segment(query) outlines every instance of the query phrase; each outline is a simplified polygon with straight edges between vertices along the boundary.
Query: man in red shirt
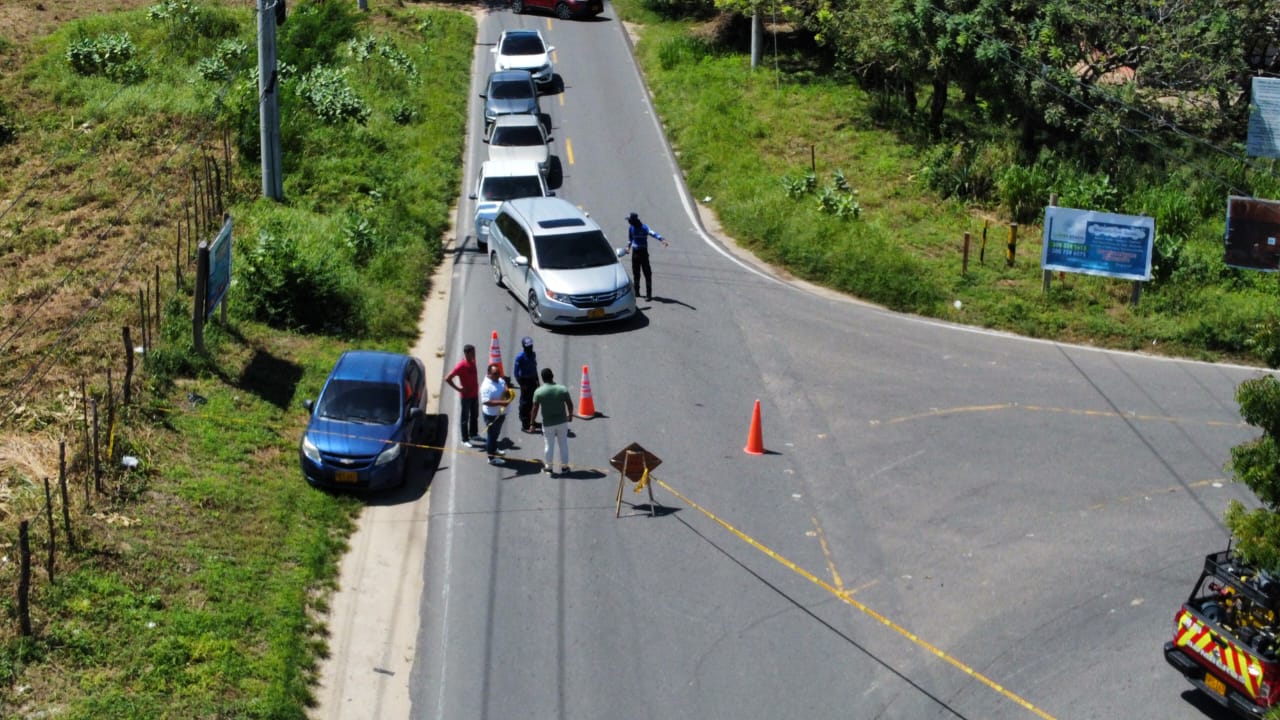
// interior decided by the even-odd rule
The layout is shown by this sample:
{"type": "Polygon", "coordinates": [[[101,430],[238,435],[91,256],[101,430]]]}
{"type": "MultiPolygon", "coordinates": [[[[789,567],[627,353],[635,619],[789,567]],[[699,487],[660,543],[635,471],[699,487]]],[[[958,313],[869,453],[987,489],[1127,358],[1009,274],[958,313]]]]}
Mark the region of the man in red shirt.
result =
{"type": "Polygon", "coordinates": [[[469,343],[463,346],[464,357],[450,372],[445,379],[446,383],[460,394],[461,404],[459,423],[462,443],[474,447],[483,442],[478,434],[479,395],[478,369],[475,360],[475,347],[469,343]]]}

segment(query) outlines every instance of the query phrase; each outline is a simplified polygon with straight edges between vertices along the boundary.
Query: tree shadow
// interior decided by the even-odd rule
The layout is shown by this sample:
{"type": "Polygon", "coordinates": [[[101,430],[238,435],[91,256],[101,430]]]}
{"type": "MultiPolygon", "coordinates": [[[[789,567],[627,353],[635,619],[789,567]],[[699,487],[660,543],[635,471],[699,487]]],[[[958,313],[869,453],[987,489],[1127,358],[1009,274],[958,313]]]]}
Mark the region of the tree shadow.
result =
{"type": "Polygon", "coordinates": [[[236,386],[259,397],[281,409],[288,409],[298,384],[303,374],[303,369],[299,364],[284,360],[261,349],[256,349],[253,355],[242,371],[240,376],[235,382],[236,386]]]}

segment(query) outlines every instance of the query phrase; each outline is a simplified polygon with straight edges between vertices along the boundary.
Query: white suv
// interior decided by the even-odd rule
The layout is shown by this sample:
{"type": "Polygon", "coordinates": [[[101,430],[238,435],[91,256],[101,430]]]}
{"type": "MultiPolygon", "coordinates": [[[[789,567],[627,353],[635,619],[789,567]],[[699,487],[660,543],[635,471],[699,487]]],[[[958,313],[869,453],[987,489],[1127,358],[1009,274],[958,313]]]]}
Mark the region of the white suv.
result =
{"type": "Polygon", "coordinates": [[[530,160],[516,160],[500,161],[490,160],[482,164],[474,192],[469,197],[475,201],[474,228],[477,243],[482,250],[488,246],[489,226],[503,201],[524,197],[539,197],[551,195],[538,164],[530,160]]]}
{"type": "Polygon", "coordinates": [[[495,71],[512,70],[526,70],[530,72],[536,84],[541,87],[550,84],[555,76],[551,56],[556,47],[545,44],[539,29],[513,29],[503,31],[491,51],[495,56],[495,71]]]}

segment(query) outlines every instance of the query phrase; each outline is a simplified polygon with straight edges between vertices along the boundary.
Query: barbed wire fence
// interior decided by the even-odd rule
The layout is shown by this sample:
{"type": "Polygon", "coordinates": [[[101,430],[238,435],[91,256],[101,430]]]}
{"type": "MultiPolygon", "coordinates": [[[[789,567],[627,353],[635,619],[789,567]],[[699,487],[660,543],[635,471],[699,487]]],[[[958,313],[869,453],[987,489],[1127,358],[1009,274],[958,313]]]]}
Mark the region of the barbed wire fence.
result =
{"type": "MultiPolygon", "coordinates": [[[[59,434],[57,479],[43,478],[44,498],[6,522],[8,529],[0,528],[0,543],[13,550],[12,557],[0,546],[0,579],[15,574],[16,632],[24,638],[32,637],[40,627],[33,620],[33,601],[39,600],[39,584],[55,585],[60,577],[59,561],[62,556],[89,557],[84,551],[92,545],[92,519],[106,517],[102,510],[117,502],[125,476],[136,462],[127,462],[117,441],[128,431],[129,408],[135,406],[145,386],[137,375],[139,357],[143,366],[161,338],[162,313],[166,297],[194,301],[196,249],[201,239],[212,240],[222,226],[232,169],[230,131],[224,128],[218,152],[202,146],[193,153],[191,165],[177,170],[186,189],[173,229],[172,276],[159,265],[134,268],[132,279],[137,283],[136,319],[121,326],[121,350],[107,352],[100,377],[78,375],[78,394],[53,399],[53,404],[71,401],[79,409],[51,433],[59,434]],[[83,499],[78,496],[76,484],[82,487],[83,499]],[[35,565],[42,560],[43,574],[35,565]]],[[[7,402],[0,406],[9,419],[16,418],[27,396],[55,391],[41,383],[51,366],[50,353],[66,355],[68,331],[63,331],[61,346],[42,356],[7,394],[7,402]]],[[[130,303],[124,289],[115,293],[122,307],[130,303]]],[[[104,323],[118,322],[119,315],[99,320],[104,323]]],[[[134,266],[126,264],[120,275],[134,266]]]]}

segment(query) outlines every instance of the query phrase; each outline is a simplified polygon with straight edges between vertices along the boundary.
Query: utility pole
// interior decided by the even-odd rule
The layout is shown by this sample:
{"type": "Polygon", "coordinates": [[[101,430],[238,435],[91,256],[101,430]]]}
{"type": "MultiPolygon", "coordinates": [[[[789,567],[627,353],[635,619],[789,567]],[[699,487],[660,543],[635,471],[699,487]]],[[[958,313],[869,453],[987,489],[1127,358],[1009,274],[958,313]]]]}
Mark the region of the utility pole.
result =
{"type": "Polygon", "coordinates": [[[276,58],[276,29],[278,17],[283,18],[284,0],[258,0],[258,32],[260,120],[260,136],[263,196],[278,201],[283,200],[282,163],[278,93],[279,88],[276,58]]]}
{"type": "Polygon", "coordinates": [[[754,70],[759,65],[762,58],[763,51],[762,47],[763,43],[763,28],[758,5],[753,10],[751,15],[750,46],[750,68],[754,70]]]}

